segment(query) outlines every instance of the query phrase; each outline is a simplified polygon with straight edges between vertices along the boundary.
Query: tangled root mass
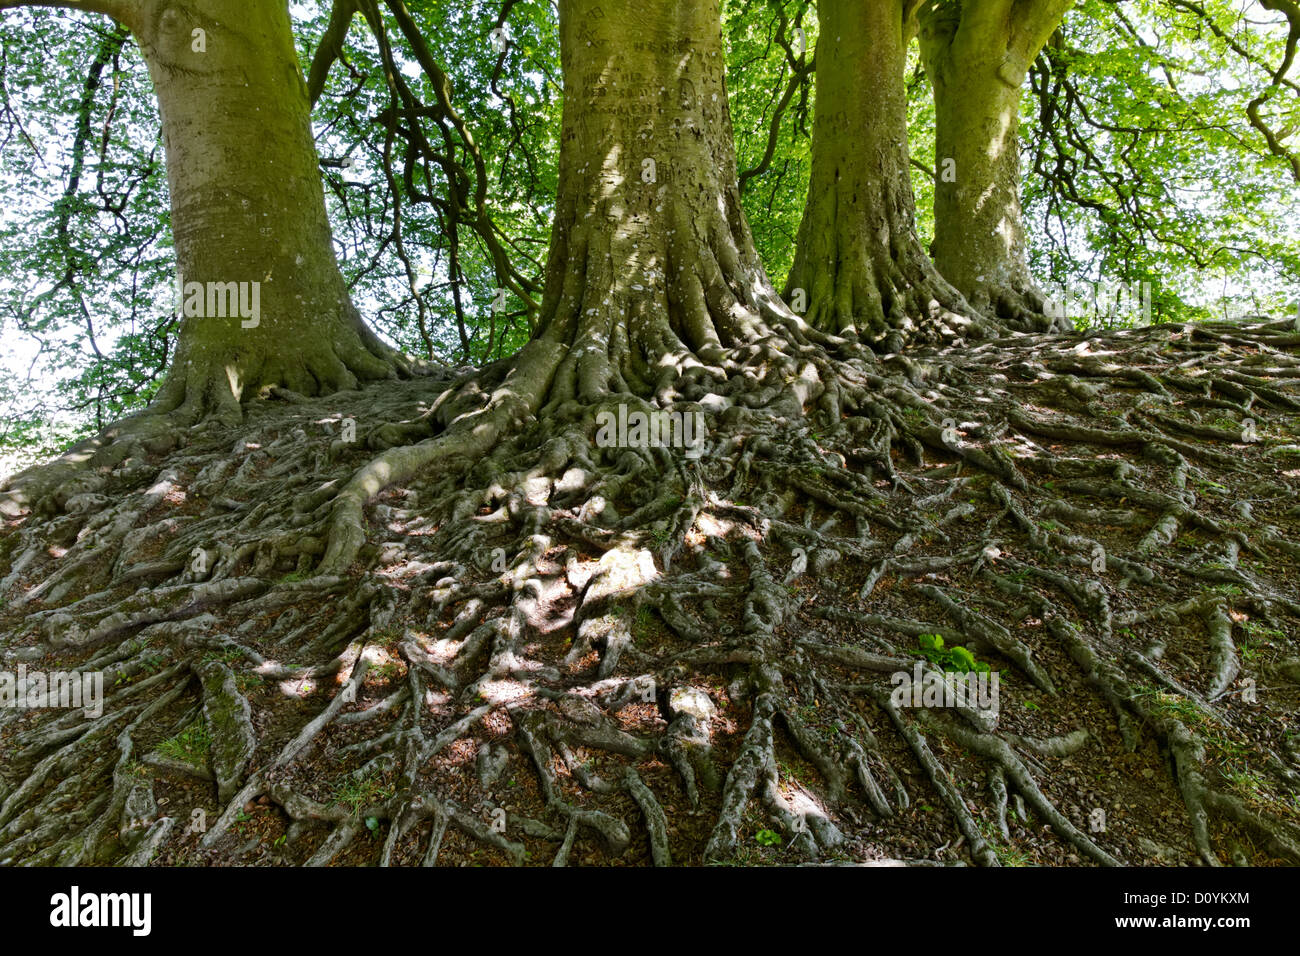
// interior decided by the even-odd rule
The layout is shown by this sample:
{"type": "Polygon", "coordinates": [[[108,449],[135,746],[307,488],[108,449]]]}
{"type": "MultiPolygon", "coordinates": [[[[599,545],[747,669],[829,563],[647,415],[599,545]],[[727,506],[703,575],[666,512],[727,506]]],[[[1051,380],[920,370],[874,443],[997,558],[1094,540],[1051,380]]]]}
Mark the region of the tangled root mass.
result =
{"type": "Polygon", "coordinates": [[[251,405],[244,425],[196,428],[178,450],[144,448],[78,478],[36,511],[8,516],[0,545],[2,668],[103,674],[103,711],[0,708],[0,863],[699,863],[707,860],[968,863],[1300,862],[1297,604],[1300,333],[1279,323],[1253,326],[1165,326],[1096,335],[1026,337],[879,359],[860,352],[833,362],[816,342],[777,360],[758,342],[712,380],[697,369],[680,388],[592,403],[570,395],[508,429],[487,454],[397,480],[360,507],[359,538],[338,567],[324,561],[338,527],[337,497],[379,452],[438,442],[450,424],[486,406],[504,370],[251,405]],[[696,459],[673,447],[599,447],[594,415],[621,402],[634,409],[702,412],[709,450],[696,459]],[[957,662],[999,675],[997,708],[909,706],[896,675],[936,674],[957,662]]]}

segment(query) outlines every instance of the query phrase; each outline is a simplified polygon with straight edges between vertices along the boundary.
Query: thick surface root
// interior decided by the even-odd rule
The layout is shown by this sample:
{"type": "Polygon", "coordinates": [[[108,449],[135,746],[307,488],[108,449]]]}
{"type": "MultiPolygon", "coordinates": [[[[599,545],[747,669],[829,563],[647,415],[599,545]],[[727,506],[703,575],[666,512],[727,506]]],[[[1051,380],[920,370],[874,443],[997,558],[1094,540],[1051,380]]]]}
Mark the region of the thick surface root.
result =
{"type": "Polygon", "coordinates": [[[103,468],[94,487],[51,494],[44,509],[8,516],[0,544],[0,670],[103,674],[103,711],[0,708],[0,864],[650,864],[842,862],[1115,864],[1300,862],[1300,739],[1293,730],[1300,690],[1300,606],[1293,567],[1300,554],[1300,333],[1277,326],[1159,327],[1095,337],[1029,337],[879,360],[847,348],[833,359],[811,331],[729,347],[716,368],[683,370],[649,394],[609,387],[598,401],[567,381],[560,355],[525,357],[449,385],[411,380],[320,398],[255,403],[240,426],[212,425],[103,468]],[[709,447],[696,459],[675,448],[598,446],[595,414],[618,407],[703,413],[709,447]],[[913,706],[912,678],[934,691],[948,667],[995,671],[998,705],[913,706]],[[503,386],[538,376],[537,390],[503,386]]]}
{"type": "Polygon", "coordinates": [[[973,308],[990,317],[1002,327],[1013,331],[1048,333],[1071,333],[1074,329],[1073,323],[1051,304],[1044,292],[1036,286],[1027,272],[1002,284],[985,283],[966,297],[973,308]]]}
{"type": "Polygon", "coordinates": [[[404,356],[378,338],[352,309],[348,323],[333,340],[323,339],[310,348],[291,350],[282,356],[277,348],[257,362],[245,358],[237,370],[243,379],[241,396],[232,391],[232,364],[228,361],[189,361],[181,357],[147,409],[105,428],[102,432],[71,447],[55,461],[35,466],[0,482],[0,515],[11,518],[34,512],[61,513],[70,497],[95,493],[106,485],[109,476],[142,467],[153,473],[146,459],[165,454],[206,431],[241,424],[246,401],[274,396],[294,404],[312,396],[355,391],[362,382],[439,375],[443,370],[425,361],[404,356]]]}

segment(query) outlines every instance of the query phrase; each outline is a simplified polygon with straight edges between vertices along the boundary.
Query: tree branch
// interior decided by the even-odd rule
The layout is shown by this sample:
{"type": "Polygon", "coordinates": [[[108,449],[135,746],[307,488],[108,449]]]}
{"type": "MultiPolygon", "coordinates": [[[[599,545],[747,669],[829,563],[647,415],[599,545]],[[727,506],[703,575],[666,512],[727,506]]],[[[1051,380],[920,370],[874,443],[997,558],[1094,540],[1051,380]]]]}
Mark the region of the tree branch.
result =
{"type": "Polygon", "coordinates": [[[324,88],[332,65],[342,55],[347,33],[354,16],[359,10],[358,0],[334,0],[328,24],[315,53],[310,68],[308,79],[308,87],[310,102],[314,108],[324,88]]]}
{"type": "Polygon", "coordinates": [[[1014,18],[1015,26],[1011,44],[1027,63],[1032,62],[1057,28],[1066,14],[1075,5],[1075,0],[1021,0],[1015,6],[1014,18]]]}
{"type": "Polygon", "coordinates": [[[0,12],[23,7],[36,7],[59,8],[105,14],[125,24],[127,18],[136,5],[128,0],[0,0],[0,12]]]}
{"type": "Polygon", "coordinates": [[[783,5],[778,3],[775,8],[779,17],[779,23],[776,42],[784,50],[786,61],[792,71],[790,79],[783,94],[772,115],[764,154],[756,166],[739,172],[738,185],[743,195],[750,180],[767,172],[774,155],[784,114],[794,95],[815,71],[815,59],[808,59],[806,50],[799,58],[795,54],[792,42],[787,36],[788,20],[783,5]]]}

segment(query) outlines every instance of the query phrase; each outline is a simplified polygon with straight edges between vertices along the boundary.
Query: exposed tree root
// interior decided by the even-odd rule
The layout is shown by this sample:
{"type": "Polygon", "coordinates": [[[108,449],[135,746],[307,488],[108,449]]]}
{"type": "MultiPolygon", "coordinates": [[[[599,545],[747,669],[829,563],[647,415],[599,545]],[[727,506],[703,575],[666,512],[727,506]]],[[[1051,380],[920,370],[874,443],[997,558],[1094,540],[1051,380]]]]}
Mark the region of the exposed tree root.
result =
{"type": "Polygon", "coordinates": [[[1294,559],[1300,552],[1300,336],[1290,326],[1155,328],[1088,338],[1045,336],[880,359],[746,302],[772,326],[725,332],[708,366],[685,362],[651,386],[616,344],[585,358],[544,337],[514,362],[453,383],[396,382],[365,391],[253,405],[241,426],[211,425],[177,447],[144,448],[35,512],[10,518],[0,542],[0,668],[104,674],[103,712],[0,709],[0,864],[276,862],[318,865],[833,860],[868,862],[1300,862],[1300,745],[1291,726],[1300,696],[1294,559]],[[933,634],[999,673],[998,706],[910,707],[892,697],[901,674],[943,678],[921,651],[933,634]],[[595,414],[616,407],[705,414],[709,450],[597,446],[595,414]],[[356,442],[341,440],[342,419],[357,420],[356,442]]]}
{"type": "Polygon", "coordinates": [[[76,444],[53,462],[29,468],[0,484],[0,515],[13,518],[35,511],[57,514],[70,507],[69,500],[81,496],[94,496],[105,484],[108,475],[142,466],[149,471],[146,461],[184,446],[212,429],[239,424],[243,418],[242,398],[273,396],[292,403],[305,401],[307,396],[354,391],[360,383],[433,374],[435,370],[429,363],[406,357],[379,339],[348,305],[349,318],[337,331],[337,340],[317,343],[315,348],[295,350],[292,359],[278,357],[279,347],[270,346],[271,356],[254,368],[242,367],[238,394],[233,388],[231,367],[221,361],[200,366],[180,359],[149,408],[108,426],[97,435],[76,444]]]}
{"type": "Polygon", "coordinates": [[[1014,275],[1002,283],[983,283],[967,297],[971,307],[992,318],[1001,326],[1017,331],[1068,333],[1073,330],[1073,324],[1063,313],[1062,309],[1053,308],[1045,294],[1026,272],[1014,275]]]}

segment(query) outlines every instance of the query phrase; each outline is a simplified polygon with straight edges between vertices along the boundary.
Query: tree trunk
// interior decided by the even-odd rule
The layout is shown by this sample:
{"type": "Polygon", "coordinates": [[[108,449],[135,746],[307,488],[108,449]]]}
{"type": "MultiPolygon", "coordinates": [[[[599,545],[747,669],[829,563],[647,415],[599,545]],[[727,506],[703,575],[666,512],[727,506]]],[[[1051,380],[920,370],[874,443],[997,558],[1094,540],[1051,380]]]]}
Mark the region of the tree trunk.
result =
{"type": "Polygon", "coordinates": [[[936,114],[936,169],[934,261],[942,274],[979,310],[1019,328],[1049,329],[1053,322],[1043,313],[1044,301],[1028,270],[1020,197],[1019,130],[1021,92],[1030,64],[1070,4],[1057,1],[1020,5],[1030,8],[1012,17],[1009,1],[928,4],[921,9],[920,43],[924,62],[934,90],[936,114]]]}
{"type": "Polygon", "coordinates": [[[780,306],[756,253],[741,207],[727,94],[718,2],[567,0],[560,5],[565,98],[558,197],[547,271],[542,336],[567,343],[583,343],[564,359],[556,385],[561,396],[589,399],[611,391],[646,393],[686,365],[717,364],[726,349],[763,336],[760,315],[780,306]]]}
{"type": "Polygon", "coordinates": [[[60,459],[13,477],[0,493],[0,514],[24,514],[45,499],[54,509],[99,473],[145,450],[175,445],[182,429],[206,418],[236,423],[242,419],[241,402],[278,386],[308,396],[354,388],[360,382],[411,373],[413,364],[383,342],[365,325],[352,302],[334,255],[311,126],[308,94],[295,52],[286,0],[90,0],[0,0],[0,10],[29,5],[70,7],[108,14],[132,30],[153,78],[161,114],[179,278],[177,305],[183,315],[176,350],[162,387],[149,408],[68,449],[60,459]]]}
{"type": "Polygon", "coordinates": [[[942,278],[923,249],[915,232],[913,192],[910,185],[906,93],[904,83],[906,44],[902,3],[897,0],[820,0],[819,9],[820,33],[816,51],[817,99],[809,196],[785,297],[796,306],[806,297],[809,325],[846,336],[860,336],[884,351],[898,351],[907,341],[941,339],[989,331],[987,323],[974,314],[959,292],[942,278]]]}
{"type": "Polygon", "coordinates": [[[337,499],[328,550],[320,568],[333,571],[348,567],[365,537],[361,508],[380,489],[407,476],[477,460],[532,417],[576,419],[615,396],[653,402],[661,408],[714,393],[767,387],[794,402],[821,395],[817,385],[791,390],[790,345],[826,340],[785,308],[763,269],[742,210],[727,96],[719,0],[561,0],[560,27],[565,93],[558,190],[538,333],[512,362],[503,381],[474,414],[450,420],[438,442],[391,448],[359,473],[337,499]]]}
{"type": "Polygon", "coordinates": [[[274,385],[309,395],[353,388],[358,381],[393,376],[399,358],[367,329],[352,304],[334,256],[311,127],[307,91],[296,58],[286,0],[189,0],[183,3],[145,2],[122,17],[138,40],[155,85],[161,113],[179,274],[186,284],[186,304],[176,355],[154,408],[190,421],[206,414],[239,415],[238,402],[274,385]],[[228,283],[258,283],[241,288],[247,308],[235,315],[210,290],[232,290],[228,283]]]}

